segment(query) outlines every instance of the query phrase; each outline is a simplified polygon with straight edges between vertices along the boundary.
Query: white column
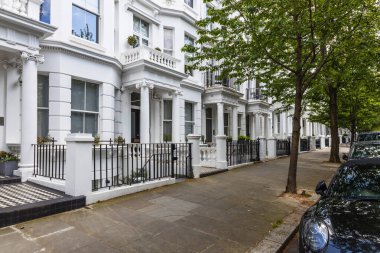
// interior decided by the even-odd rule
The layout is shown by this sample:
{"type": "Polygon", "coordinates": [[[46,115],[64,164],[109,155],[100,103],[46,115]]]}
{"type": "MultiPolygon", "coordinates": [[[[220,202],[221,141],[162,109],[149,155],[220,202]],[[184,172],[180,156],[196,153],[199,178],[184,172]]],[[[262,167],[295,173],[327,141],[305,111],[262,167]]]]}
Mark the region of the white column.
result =
{"type": "Polygon", "coordinates": [[[234,140],[238,140],[238,108],[236,107],[232,107],[232,139],[234,140]]]}
{"type": "Polygon", "coordinates": [[[256,138],[262,137],[261,136],[261,132],[262,128],[261,130],[260,116],[259,114],[255,114],[255,134],[256,138]]]}
{"type": "Polygon", "coordinates": [[[217,135],[220,136],[224,135],[224,104],[222,103],[217,103],[217,117],[218,121],[217,128],[217,135]]]}
{"type": "Polygon", "coordinates": [[[278,129],[277,125],[278,127],[277,123],[278,125],[277,120],[278,122],[277,114],[275,113],[273,113],[273,129],[274,135],[278,134],[278,129]]]}
{"type": "Polygon", "coordinates": [[[20,76],[16,65],[11,65],[7,67],[6,90],[6,94],[5,127],[5,140],[7,144],[17,144],[21,143],[21,137],[20,133],[21,127],[21,120],[20,116],[21,112],[21,105],[20,100],[21,92],[21,88],[18,80],[20,76]]]}
{"type": "Polygon", "coordinates": [[[129,90],[124,90],[121,96],[121,115],[122,129],[122,133],[126,143],[131,143],[131,91],[129,90]]]}
{"type": "Polygon", "coordinates": [[[66,165],[65,193],[72,196],[78,196],[82,195],[86,196],[90,194],[92,190],[92,186],[91,183],[93,179],[93,174],[91,171],[93,168],[92,159],[92,149],[94,138],[89,134],[70,134],[66,139],[67,146],[66,165]]]}
{"type": "Polygon", "coordinates": [[[146,83],[142,83],[144,84],[138,85],[138,88],[141,88],[140,93],[141,98],[140,99],[140,142],[143,143],[150,143],[150,108],[149,104],[150,102],[149,91],[149,87],[146,83]]]}
{"type": "Polygon", "coordinates": [[[250,116],[250,135],[252,136],[250,136],[252,140],[257,138],[258,137],[255,130],[256,130],[255,123],[255,116],[256,115],[252,114],[250,116]]]}
{"type": "Polygon", "coordinates": [[[114,133],[114,116],[115,112],[114,108],[115,104],[114,100],[115,98],[115,87],[111,84],[107,83],[103,83],[101,86],[101,91],[100,96],[101,94],[100,113],[100,126],[101,132],[100,136],[102,140],[107,140],[115,138],[114,133]]]}
{"type": "Polygon", "coordinates": [[[154,115],[155,119],[154,128],[154,142],[156,143],[160,143],[161,141],[161,127],[160,127],[162,123],[159,121],[161,121],[160,114],[161,116],[160,109],[161,108],[160,105],[161,105],[160,101],[156,100],[154,102],[153,100],[154,106],[154,115]]]}
{"type": "Polygon", "coordinates": [[[272,128],[272,119],[269,113],[266,117],[266,138],[270,138],[273,137],[272,128]]]}
{"type": "Polygon", "coordinates": [[[50,73],[49,76],[49,135],[55,139],[59,143],[63,143],[66,136],[70,134],[71,126],[71,91],[70,93],[71,85],[71,76],[65,74],[57,73],[50,73]]]}
{"type": "Polygon", "coordinates": [[[311,136],[310,131],[309,123],[306,119],[305,122],[305,135],[307,136],[311,136]]]}
{"type": "Polygon", "coordinates": [[[21,160],[19,165],[19,169],[15,174],[22,177],[22,181],[26,181],[28,177],[32,175],[33,171],[34,155],[32,145],[36,143],[37,139],[37,64],[43,63],[44,59],[41,55],[34,55],[24,52],[21,55],[23,64],[22,77],[22,84],[21,123],[21,160]]]}
{"type": "Polygon", "coordinates": [[[178,143],[180,139],[180,108],[179,97],[181,93],[178,91],[176,91],[172,93],[172,142],[174,143],[178,143]]]}

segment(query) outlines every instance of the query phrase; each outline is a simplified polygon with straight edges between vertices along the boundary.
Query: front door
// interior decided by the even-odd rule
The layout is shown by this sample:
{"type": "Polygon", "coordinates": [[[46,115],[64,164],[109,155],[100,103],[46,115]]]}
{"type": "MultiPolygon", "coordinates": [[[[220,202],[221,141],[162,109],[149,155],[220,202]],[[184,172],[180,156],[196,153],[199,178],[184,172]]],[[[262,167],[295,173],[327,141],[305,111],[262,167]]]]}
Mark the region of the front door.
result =
{"type": "Polygon", "coordinates": [[[140,143],[140,110],[136,109],[132,109],[131,112],[131,139],[132,143],[140,143]]]}

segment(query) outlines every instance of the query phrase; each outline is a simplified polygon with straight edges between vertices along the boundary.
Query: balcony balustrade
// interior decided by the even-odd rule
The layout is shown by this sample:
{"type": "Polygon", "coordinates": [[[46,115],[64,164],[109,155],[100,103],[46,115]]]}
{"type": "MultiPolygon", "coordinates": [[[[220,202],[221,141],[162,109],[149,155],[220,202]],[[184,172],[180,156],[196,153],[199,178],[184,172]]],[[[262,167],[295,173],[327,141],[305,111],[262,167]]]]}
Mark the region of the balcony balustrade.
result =
{"type": "Polygon", "coordinates": [[[124,54],[124,64],[130,64],[136,62],[140,60],[145,60],[162,66],[170,69],[177,70],[178,70],[178,65],[179,60],[167,54],[161,52],[155,49],[151,48],[150,47],[141,45],[141,46],[131,49],[127,50],[124,54]]]}
{"type": "Polygon", "coordinates": [[[203,77],[204,83],[206,88],[219,87],[227,87],[237,91],[239,90],[239,86],[234,83],[233,79],[226,77],[222,77],[220,71],[212,72],[208,71],[204,73],[203,72],[203,77]]]}
{"type": "Polygon", "coordinates": [[[247,88],[247,100],[259,100],[267,102],[268,100],[267,96],[263,95],[262,93],[262,89],[260,88],[247,88]]]}

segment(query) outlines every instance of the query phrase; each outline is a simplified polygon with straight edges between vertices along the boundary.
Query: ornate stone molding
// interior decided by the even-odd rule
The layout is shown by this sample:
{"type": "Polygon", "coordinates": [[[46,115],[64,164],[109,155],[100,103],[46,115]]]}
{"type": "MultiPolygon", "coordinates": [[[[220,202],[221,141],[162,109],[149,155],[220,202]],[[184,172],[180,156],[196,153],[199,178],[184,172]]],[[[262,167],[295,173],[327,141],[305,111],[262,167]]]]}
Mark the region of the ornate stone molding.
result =
{"type": "Polygon", "coordinates": [[[144,88],[147,87],[147,88],[152,89],[154,88],[154,83],[146,81],[141,82],[136,84],[136,89],[144,88]]]}
{"type": "Polygon", "coordinates": [[[37,54],[33,54],[26,52],[22,52],[21,54],[21,58],[23,62],[29,61],[33,61],[37,64],[43,64],[45,60],[44,61],[44,56],[42,55],[37,54]]]}

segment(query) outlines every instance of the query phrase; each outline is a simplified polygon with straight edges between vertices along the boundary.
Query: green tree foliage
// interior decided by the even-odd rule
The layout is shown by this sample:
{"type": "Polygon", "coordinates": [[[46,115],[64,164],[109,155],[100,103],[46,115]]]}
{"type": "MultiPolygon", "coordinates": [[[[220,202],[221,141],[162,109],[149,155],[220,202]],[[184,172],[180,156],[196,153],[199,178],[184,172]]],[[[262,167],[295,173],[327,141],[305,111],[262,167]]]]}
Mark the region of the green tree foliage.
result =
{"type": "Polygon", "coordinates": [[[220,0],[217,8],[209,8],[207,18],[198,22],[199,30],[199,38],[195,47],[187,46],[183,50],[194,55],[189,59],[193,62],[193,67],[202,70],[222,70],[222,76],[234,77],[240,83],[253,78],[257,78],[262,82],[266,83],[269,94],[289,108],[293,108],[292,150],[290,160],[286,192],[296,193],[297,189],[296,181],[299,139],[300,135],[300,121],[304,95],[313,85],[314,81],[337,47],[344,41],[349,40],[352,32],[348,27],[354,27],[354,23],[360,23],[363,11],[375,5],[375,0],[347,0],[343,1],[329,0],[220,0]]]}

